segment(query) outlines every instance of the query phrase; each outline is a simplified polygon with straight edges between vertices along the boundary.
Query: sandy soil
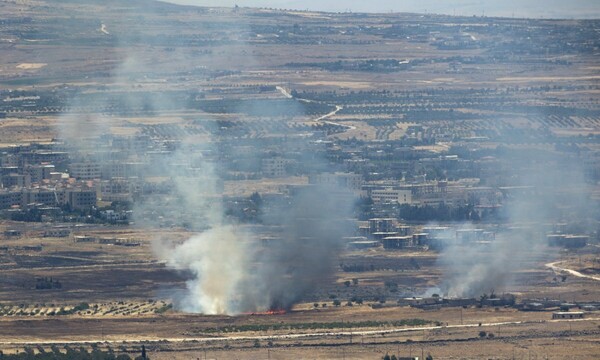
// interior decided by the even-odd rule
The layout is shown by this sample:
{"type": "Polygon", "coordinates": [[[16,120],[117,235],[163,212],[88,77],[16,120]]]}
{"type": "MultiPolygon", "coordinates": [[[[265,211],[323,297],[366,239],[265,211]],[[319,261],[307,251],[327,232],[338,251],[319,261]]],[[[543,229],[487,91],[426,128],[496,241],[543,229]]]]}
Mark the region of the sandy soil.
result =
{"type": "Polygon", "coordinates": [[[48,65],[45,63],[22,63],[18,65],[17,64],[16,68],[24,70],[36,70],[44,67],[48,65]]]}

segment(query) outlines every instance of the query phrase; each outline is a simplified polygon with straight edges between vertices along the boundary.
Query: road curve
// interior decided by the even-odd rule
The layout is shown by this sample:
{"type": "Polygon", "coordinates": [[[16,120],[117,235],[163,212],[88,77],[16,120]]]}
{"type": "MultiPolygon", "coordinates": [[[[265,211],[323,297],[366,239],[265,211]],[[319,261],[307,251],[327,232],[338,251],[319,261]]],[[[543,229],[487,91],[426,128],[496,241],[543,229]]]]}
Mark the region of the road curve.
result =
{"type": "Polygon", "coordinates": [[[565,272],[577,277],[591,279],[596,281],[600,281],[600,277],[598,276],[587,275],[571,269],[565,268],[564,268],[557,265],[565,261],[556,261],[558,262],[554,262],[545,264],[545,266],[557,273],[563,273],[565,272]]]}
{"type": "MultiPolygon", "coordinates": [[[[335,106],[335,110],[318,118],[313,120],[315,122],[321,122],[332,125],[346,128],[348,130],[355,130],[356,128],[355,126],[347,125],[334,122],[330,121],[325,121],[325,119],[329,118],[335,115],[344,108],[341,105],[327,104],[331,106],[335,106]]],[[[276,86],[276,89],[285,97],[290,99],[294,97],[284,88],[280,86],[276,86]]],[[[316,102],[314,100],[299,98],[296,99],[303,102],[308,103],[316,102]]]]}

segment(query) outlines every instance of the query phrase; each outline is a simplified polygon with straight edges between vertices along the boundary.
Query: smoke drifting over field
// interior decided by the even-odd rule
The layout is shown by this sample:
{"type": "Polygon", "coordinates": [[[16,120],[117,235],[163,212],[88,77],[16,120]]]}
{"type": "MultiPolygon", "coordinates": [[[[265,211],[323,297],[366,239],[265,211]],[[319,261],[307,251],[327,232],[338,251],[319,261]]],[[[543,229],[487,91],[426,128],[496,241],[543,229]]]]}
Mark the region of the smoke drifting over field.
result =
{"type": "MultiPolygon", "coordinates": [[[[156,256],[166,262],[167,266],[191,276],[184,294],[173,300],[182,310],[207,314],[233,314],[274,309],[288,309],[297,301],[331,273],[345,228],[335,219],[345,219],[350,214],[352,195],[343,190],[314,185],[304,187],[289,195],[287,206],[274,211],[264,209],[263,220],[277,230],[278,238],[265,245],[258,235],[226,216],[222,196],[220,170],[227,168],[225,156],[221,156],[219,129],[210,129],[218,121],[210,115],[198,112],[209,134],[199,138],[183,138],[179,144],[154,143],[156,150],[164,152],[160,158],[151,158],[151,167],[141,177],[159,176],[167,179],[170,189],[167,195],[157,195],[134,203],[135,224],[150,230],[156,226],[155,220],[139,215],[177,209],[169,214],[178,224],[185,223],[195,234],[181,243],[175,244],[169,239],[157,239],[154,246],[156,256]]],[[[117,101],[122,109],[138,111],[145,116],[173,116],[167,112],[172,109],[185,109],[188,104],[148,89],[170,69],[142,61],[144,54],[132,46],[113,74],[107,89],[117,89],[118,96],[107,92],[109,100],[94,100],[90,97],[72,99],[69,112],[62,116],[58,126],[61,137],[84,154],[93,154],[94,160],[110,160],[95,154],[94,141],[86,141],[111,133],[112,127],[123,126],[123,122],[114,114],[102,116],[102,110],[94,114],[80,114],[79,105],[100,109],[111,109],[112,101],[117,101]]],[[[324,168],[326,161],[314,156],[305,156],[307,168],[324,168]]],[[[259,144],[254,153],[245,154],[245,160],[258,162],[265,151],[259,144]]],[[[289,99],[289,113],[299,114],[300,104],[289,99]]],[[[243,106],[246,113],[261,106],[246,99],[243,106]]],[[[175,89],[185,88],[185,84],[168,84],[175,89]]],[[[128,38],[121,38],[118,42],[127,47],[128,38]]],[[[148,154],[139,154],[139,160],[147,159],[148,154]]],[[[130,41],[140,42],[140,37],[130,41]]],[[[205,59],[217,63],[217,59],[205,59]]]]}
{"type": "Polygon", "coordinates": [[[498,293],[506,290],[512,285],[519,285],[515,276],[518,271],[525,269],[526,262],[539,257],[547,245],[546,234],[552,231],[553,224],[568,223],[571,230],[586,233],[592,225],[580,220],[593,211],[594,204],[586,195],[591,193],[584,179],[581,162],[576,159],[576,154],[564,156],[555,154],[553,150],[544,151],[527,150],[504,153],[503,160],[513,165],[513,169],[502,175],[504,204],[499,213],[504,222],[498,228],[494,239],[478,244],[460,241],[454,230],[474,230],[478,225],[469,223],[461,225],[441,236],[449,240],[448,245],[442,250],[438,261],[447,270],[439,288],[429,290],[429,295],[436,292],[453,297],[475,297],[493,292],[498,293]]]}
{"type": "Polygon", "coordinates": [[[351,196],[345,192],[325,187],[306,187],[292,197],[286,214],[267,214],[269,223],[277,225],[281,237],[264,245],[256,235],[235,224],[227,223],[219,205],[206,209],[207,213],[199,212],[199,222],[210,219],[206,226],[210,229],[198,233],[183,243],[172,248],[163,243],[156,253],[173,268],[190,272],[194,276],[187,284],[187,292],[183,298],[177,300],[183,310],[208,314],[235,314],[280,309],[288,309],[304,295],[312,290],[331,273],[345,228],[342,223],[332,220],[347,216],[351,207],[351,196]]]}

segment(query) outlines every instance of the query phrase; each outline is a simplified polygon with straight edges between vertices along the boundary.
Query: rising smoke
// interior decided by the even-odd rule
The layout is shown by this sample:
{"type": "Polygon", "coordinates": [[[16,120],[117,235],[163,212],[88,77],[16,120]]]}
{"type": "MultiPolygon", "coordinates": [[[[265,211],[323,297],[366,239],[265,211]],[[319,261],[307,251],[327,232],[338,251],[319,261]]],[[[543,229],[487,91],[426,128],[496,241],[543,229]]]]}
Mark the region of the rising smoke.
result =
{"type": "MultiPolygon", "coordinates": [[[[199,111],[195,114],[203,123],[208,135],[201,137],[189,136],[174,144],[157,144],[161,157],[152,157],[148,154],[140,154],[133,160],[151,164],[141,169],[140,178],[160,177],[170,190],[134,203],[135,224],[151,232],[163,218],[175,219],[171,225],[184,223],[194,234],[181,243],[175,243],[170,239],[156,239],[154,246],[156,256],[166,263],[168,267],[189,276],[184,294],[177,294],[174,303],[184,311],[208,314],[235,314],[273,309],[288,309],[302,297],[330,275],[340,246],[340,240],[348,228],[344,223],[350,213],[353,195],[341,189],[317,185],[308,185],[293,190],[282,203],[272,208],[264,207],[262,219],[278,236],[267,244],[250,227],[239,224],[227,216],[223,201],[221,176],[227,169],[230,158],[223,156],[217,118],[199,111]]],[[[127,115],[102,114],[102,110],[111,109],[112,101],[119,101],[120,108],[138,110],[158,118],[174,117],[170,110],[186,109],[187,104],[156,91],[155,82],[170,68],[151,64],[153,61],[140,61],[146,54],[132,43],[144,43],[140,31],[134,38],[126,37],[118,39],[120,46],[129,49],[112,76],[108,89],[119,90],[119,95],[95,98],[90,96],[72,99],[70,109],[59,121],[58,128],[61,138],[81,153],[90,154],[86,161],[120,161],[125,159],[104,158],[97,155],[94,141],[87,141],[112,133],[115,127],[121,127],[128,122],[127,115]],[[83,114],[79,111],[80,105],[100,109],[96,114],[83,114]]],[[[326,161],[318,156],[303,156],[304,169],[326,168],[326,161]]],[[[244,154],[246,161],[258,162],[267,150],[265,145],[259,144],[244,154]]],[[[246,101],[238,113],[247,113],[261,105],[246,101]]],[[[289,101],[289,113],[298,113],[299,105],[289,101]]],[[[185,83],[168,85],[175,89],[185,88],[185,83]]],[[[204,59],[211,63],[218,63],[218,59],[204,59]]],[[[111,36],[120,36],[112,28],[111,36]]],[[[278,151],[286,152],[284,143],[278,151]]]]}
{"type": "Polygon", "coordinates": [[[460,241],[456,235],[456,230],[472,231],[478,225],[471,223],[460,224],[440,236],[448,241],[437,261],[446,270],[439,288],[430,289],[427,294],[437,293],[452,297],[476,297],[494,292],[498,294],[507,290],[516,285],[523,285],[518,276],[519,271],[523,271],[532,259],[537,260],[550,256],[546,261],[557,255],[557,250],[548,251],[546,234],[552,231],[553,224],[566,223],[571,225],[570,230],[585,233],[593,230],[593,224],[586,221],[599,209],[594,209],[594,204],[589,198],[590,190],[584,179],[584,173],[577,153],[566,154],[557,152],[553,149],[537,150],[510,150],[497,150],[498,160],[510,165],[510,170],[504,170],[499,183],[503,199],[503,207],[500,211],[500,225],[495,229],[496,233],[495,238],[478,244],[460,241]]]}
{"type": "MultiPolygon", "coordinates": [[[[331,274],[336,261],[341,239],[349,228],[344,222],[349,216],[352,203],[352,195],[345,190],[318,185],[303,186],[291,192],[284,204],[280,204],[272,209],[265,207],[263,219],[278,236],[267,243],[248,227],[237,224],[225,216],[218,191],[214,187],[208,190],[205,184],[216,184],[218,179],[216,173],[209,176],[205,173],[202,184],[191,181],[176,181],[175,192],[197,194],[181,203],[183,213],[194,214],[194,224],[202,230],[181,244],[173,247],[163,242],[158,244],[156,253],[172,268],[192,273],[192,278],[187,283],[187,292],[176,301],[183,310],[208,314],[234,314],[263,311],[274,309],[288,309],[303,296],[310,292],[331,274]]],[[[181,174],[170,174],[174,177],[181,177],[181,174]]]]}

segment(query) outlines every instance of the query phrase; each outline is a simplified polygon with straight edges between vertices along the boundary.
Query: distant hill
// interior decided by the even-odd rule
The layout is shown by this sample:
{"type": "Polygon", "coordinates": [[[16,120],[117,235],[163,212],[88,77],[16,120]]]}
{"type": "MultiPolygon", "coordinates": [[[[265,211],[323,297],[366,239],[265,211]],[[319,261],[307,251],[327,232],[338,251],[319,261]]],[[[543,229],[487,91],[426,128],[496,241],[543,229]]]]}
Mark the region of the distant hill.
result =
{"type": "Polygon", "coordinates": [[[249,0],[168,0],[171,2],[183,4],[210,6],[232,6],[236,4],[243,6],[272,7],[290,9],[305,9],[336,12],[350,10],[354,12],[387,12],[391,11],[400,12],[433,13],[469,16],[478,15],[509,17],[550,18],[600,18],[600,8],[598,0],[574,0],[570,1],[552,0],[483,0],[476,1],[468,0],[447,1],[433,0],[406,1],[388,0],[373,0],[369,1],[355,0],[249,0]]]}

